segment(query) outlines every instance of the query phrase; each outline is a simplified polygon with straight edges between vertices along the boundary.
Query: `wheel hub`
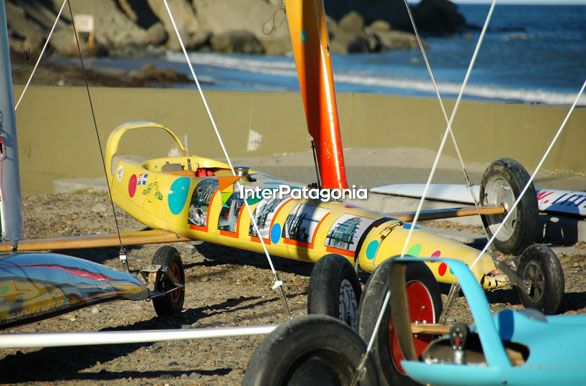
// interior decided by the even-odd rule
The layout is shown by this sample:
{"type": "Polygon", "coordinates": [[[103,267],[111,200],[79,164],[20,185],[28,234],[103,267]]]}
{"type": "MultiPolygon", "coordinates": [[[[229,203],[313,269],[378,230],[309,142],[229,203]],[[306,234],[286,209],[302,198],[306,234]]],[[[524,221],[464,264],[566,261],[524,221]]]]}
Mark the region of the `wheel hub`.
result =
{"type": "MultiPolygon", "coordinates": [[[[508,213],[509,209],[513,207],[515,200],[513,189],[505,179],[499,176],[494,176],[488,180],[485,186],[485,191],[484,204],[491,206],[497,206],[502,205],[508,213]]],[[[513,235],[516,223],[516,208],[515,208],[496,236],[499,241],[507,240],[513,235]]],[[[487,216],[489,220],[489,228],[491,233],[495,234],[498,228],[505,218],[506,214],[501,215],[491,215],[487,216]]]]}
{"type": "Polygon", "coordinates": [[[529,290],[528,294],[533,300],[537,302],[542,298],[545,291],[545,276],[540,266],[534,262],[530,262],[525,268],[524,274],[524,278],[529,284],[529,290]]]}

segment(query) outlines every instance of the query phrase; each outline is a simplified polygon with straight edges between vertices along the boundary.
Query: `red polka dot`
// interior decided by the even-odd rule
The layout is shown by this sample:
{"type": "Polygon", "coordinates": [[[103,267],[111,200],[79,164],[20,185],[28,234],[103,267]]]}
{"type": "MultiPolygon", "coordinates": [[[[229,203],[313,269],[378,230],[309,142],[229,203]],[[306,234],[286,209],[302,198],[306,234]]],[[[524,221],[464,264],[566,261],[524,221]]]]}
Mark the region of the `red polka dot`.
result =
{"type": "Polygon", "coordinates": [[[137,176],[133,174],[130,178],[128,186],[128,192],[130,197],[132,198],[135,194],[137,186],[137,176]]]}
{"type": "Polygon", "coordinates": [[[441,263],[439,267],[438,272],[440,276],[444,276],[447,270],[447,265],[445,263],[441,263]]]}
{"type": "Polygon", "coordinates": [[[437,250],[431,254],[431,258],[432,257],[436,258],[441,256],[441,251],[437,250]]]}

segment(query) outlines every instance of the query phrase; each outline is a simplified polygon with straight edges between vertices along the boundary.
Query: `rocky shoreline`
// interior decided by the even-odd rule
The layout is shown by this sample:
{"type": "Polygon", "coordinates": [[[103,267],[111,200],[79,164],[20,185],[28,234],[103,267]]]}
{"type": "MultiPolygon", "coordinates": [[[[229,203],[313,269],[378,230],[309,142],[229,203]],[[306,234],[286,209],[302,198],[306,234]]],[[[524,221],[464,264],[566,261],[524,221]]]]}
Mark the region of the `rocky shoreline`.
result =
{"type": "MultiPolygon", "coordinates": [[[[192,51],[281,55],[291,51],[286,18],[281,0],[174,0],[169,2],[179,30],[188,50],[192,51]]],[[[93,15],[94,35],[90,40],[84,35],[81,39],[87,54],[100,55],[132,56],[167,50],[178,51],[179,46],[163,2],[159,0],[75,0],[70,4],[75,15],[93,15]]],[[[370,52],[417,48],[417,42],[410,29],[410,24],[403,0],[351,0],[347,1],[325,0],[332,53],[370,52]]],[[[8,0],[6,4],[8,19],[8,28],[13,52],[30,52],[34,56],[41,49],[63,0],[8,0]]],[[[422,0],[413,9],[413,15],[423,33],[446,34],[457,32],[466,26],[464,18],[458,11],[456,5],[447,0],[422,0]]],[[[66,7],[49,44],[52,52],[61,55],[74,55],[75,49],[72,22],[68,7],[66,7]]]]}

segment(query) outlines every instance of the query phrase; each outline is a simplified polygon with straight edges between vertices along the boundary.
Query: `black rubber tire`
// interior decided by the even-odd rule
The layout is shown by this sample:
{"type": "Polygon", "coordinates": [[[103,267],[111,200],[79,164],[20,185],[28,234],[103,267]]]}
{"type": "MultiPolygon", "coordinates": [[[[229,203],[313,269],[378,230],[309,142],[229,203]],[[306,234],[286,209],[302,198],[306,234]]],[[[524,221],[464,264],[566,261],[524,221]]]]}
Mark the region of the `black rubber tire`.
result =
{"type": "MultiPolygon", "coordinates": [[[[242,383],[243,386],[320,385],[349,385],[361,359],[366,350],[366,344],[357,334],[345,324],[334,318],[322,315],[306,315],[283,323],[266,337],[257,348],[248,364],[242,383]]],[[[366,362],[364,378],[358,384],[373,386],[378,385],[377,372],[370,355],[366,362]]]]}
{"type": "MultiPolygon", "coordinates": [[[[161,272],[157,276],[157,280],[155,284],[155,291],[165,292],[175,288],[175,284],[163,273],[169,270],[173,270],[175,274],[179,274],[180,284],[185,284],[185,277],[183,264],[179,252],[174,247],[168,246],[163,246],[156,251],[152,261],[152,265],[161,265],[161,272]]],[[[152,300],[154,308],[158,316],[167,316],[179,313],[183,308],[185,293],[184,287],[162,296],[153,298],[152,300]]]]}
{"type": "MultiPolygon", "coordinates": [[[[488,166],[483,175],[480,188],[480,201],[482,205],[498,205],[503,204],[507,207],[512,205],[519,196],[530,178],[529,174],[519,162],[508,158],[502,158],[493,162],[488,166]],[[503,182],[509,186],[499,190],[498,197],[492,190],[489,185],[499,184],[503,182]]],[[[516,209],[516,214],[507,221],[509,225],[503,228],[493,243],[497,250],[505,254],[518,255],[537,240],[539,233],[539,224],[538,219],[539,213],[536,193],[532,182],[516,209]]],[[[494,232],[506,215],[483,215],[482,220],[487,233],[492,237],[494,232]]]]}
{"type": "Polygon", "coordinates": [[[546,314],[556,314],[560,307],[563,299],[565,283],[563,271],[559,260],[556,255],[547,245],[536,244],[529,247],[524,251],[519,260],[517,272],[524,280],[529,280],[532,284],[532,288],[529,294],[526,293],[518,288],[516,288],[518,295],[523,305],[527,308],[534,308],[546,314]]]}
{"type": "Polygon", "coordinates": [[[318,314],[327,315],[338,319],[345,323],[355,330],[357,329],[358,311],[358,306],[362,291],[361,284],[354,268],[346,258],[332,253],[321,258],[315,265],[312,270],[308,290],[308,314],[318,314]]]}
{"type": "MultiPolygon", "coordinates": [[[[380,265],[370,277],[364,289],[360,303],[358,333],[366,342],[370,340],[386,294],[389,288],[389,279],[391,260],[390,258],[380,265]]],[[[373,358],[379,374],[379,381],[381,385],[419,385],[415,381],[403,374],[397,369],[391,356],[391,348],[389,342],[389,325],[391,318],[391,310],[390,303],[384,313],[382,322],[372,350],[373,358]]],[[[419,281],[429,292],[433,305],[435,320],[425,322],[434,324],[439,320],[442,310],[442,304],[440,288],[430,269],[423,263],[416,263],[407,264],[406,277],[406,283],[413,281],[419,281]]]]}

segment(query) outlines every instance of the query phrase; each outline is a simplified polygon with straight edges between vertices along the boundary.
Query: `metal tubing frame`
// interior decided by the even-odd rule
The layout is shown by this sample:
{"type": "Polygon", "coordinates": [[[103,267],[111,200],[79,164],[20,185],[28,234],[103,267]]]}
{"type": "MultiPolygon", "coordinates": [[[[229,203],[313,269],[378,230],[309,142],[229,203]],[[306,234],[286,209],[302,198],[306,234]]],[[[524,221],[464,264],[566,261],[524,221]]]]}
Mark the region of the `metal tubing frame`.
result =
{"type": "Polygon", "coordinates": [[[0,0],[0,136],[3,143],[1,151],[2,160],[0,173],[2,177],[0,181],[0,220],[2,228],[2,239],[10,242],[15,249],[19,240],[23,238],[22,211],[18,148],[12,82],[12,73],[10,59],[10,53],[5,6],[4,0],[0,0]]]}
{"type": "Polygon", "coordinates": [[[147,343],[191,339],[199,339],[261,335],[266,335],[276,329],[277,325],[262,325],[259,326],[227,327],[192,329],[150,330],[130,331],[110,331],[88,332],[50,333],[29,333],[0,335],[0,349],[17,348],[48,347],[65,347],[94,345],[117,344],[147,343]]]}

